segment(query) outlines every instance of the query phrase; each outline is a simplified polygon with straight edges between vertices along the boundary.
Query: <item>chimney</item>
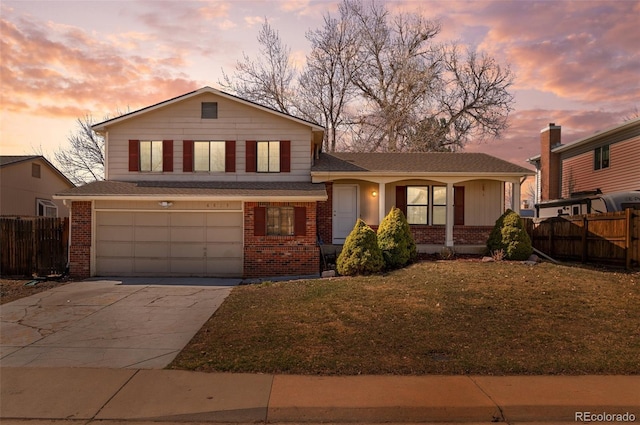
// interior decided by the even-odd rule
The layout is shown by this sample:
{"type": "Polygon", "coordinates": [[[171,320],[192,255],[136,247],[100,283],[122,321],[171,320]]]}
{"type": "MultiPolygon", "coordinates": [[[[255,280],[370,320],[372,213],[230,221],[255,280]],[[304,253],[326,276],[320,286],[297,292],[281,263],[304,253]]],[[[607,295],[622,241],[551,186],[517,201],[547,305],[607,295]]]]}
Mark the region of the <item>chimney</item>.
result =
{"type": "Polygon", "coordinates": [[[551,151],[561,144],[561,127],[554,124],[556,123],[550,123],[549,126],[541,131],[540,141],[541,145],[540,172],[540,178],[541,192],[540,190],[541,201],[546,201],[560,198],[560,193],[561,183],[560,178],[561,166],[560,155],[551,151]]]}

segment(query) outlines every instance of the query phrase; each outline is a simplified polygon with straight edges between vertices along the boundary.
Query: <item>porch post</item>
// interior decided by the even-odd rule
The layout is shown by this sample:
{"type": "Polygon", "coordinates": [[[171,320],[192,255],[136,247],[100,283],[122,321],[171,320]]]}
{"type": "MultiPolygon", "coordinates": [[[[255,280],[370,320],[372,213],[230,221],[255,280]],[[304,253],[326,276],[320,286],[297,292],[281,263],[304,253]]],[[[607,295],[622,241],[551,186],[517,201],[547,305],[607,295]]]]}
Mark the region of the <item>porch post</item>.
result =
{"type": "Polygon", "coordinates": [[[447,192],[446,215],[446,239],[445,246],[450,247],[454,246],[453,228],[454,222],[454,188],[453,183],[448,182],[447,185],[447,192]]]}
{"type": "Polygon", "coordinates": [[[378,183],[379,188],[378,190],[379,214],[379,219],[378,224],[380,224],[386,215],[386,209],[385,207],[386,203],[385,182],[382,182],[378,183]]]}
{"type": "Polygon", "coordinates": [[[519,214],[520,213],[521,197],[521,191],[520,182],[518,181],[512,184],[513,189],[512,190],[512,204],[513,202],[512,209],[513,211],[519,214]]]}

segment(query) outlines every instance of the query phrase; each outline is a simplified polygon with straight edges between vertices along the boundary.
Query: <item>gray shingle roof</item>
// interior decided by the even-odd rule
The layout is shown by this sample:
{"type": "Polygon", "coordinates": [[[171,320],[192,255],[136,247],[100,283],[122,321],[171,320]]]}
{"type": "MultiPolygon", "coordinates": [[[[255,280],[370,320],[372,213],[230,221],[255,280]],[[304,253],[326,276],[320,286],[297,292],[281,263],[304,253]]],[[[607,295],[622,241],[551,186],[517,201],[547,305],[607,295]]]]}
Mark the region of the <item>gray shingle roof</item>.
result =
{"type": "Polygon", "coordinates": [[[0,166],[3,166],[11,164],[29,160],[40,158],[40,156],[34,155],[11,156],[7,155],[2,155],[4,156],[0,156],[0,166]]]}
{"type": "Polygon", "coordinates": [[[323,197],[327,196],[325,185],[307,182],[227,182],[189,181],[181,182],[171,181],[167,182],[151,181],[128,182],[116,181],[97,181],[75,188],[66,190],[56,194],[61,197],[70,196],[85,196],[90,197],[113,196],[189,196],[258,197],[262,198],[275,197],[290,197],[301,196],[323,197]]]}
{"type": "Polygon", "coordinates": [[[428,153],[322,153],[312,168],[312,172],[401,172],[448,173],[509,173],[534,174],[531,170],[483,153],[465,153],[431,152],[428,153]]]}

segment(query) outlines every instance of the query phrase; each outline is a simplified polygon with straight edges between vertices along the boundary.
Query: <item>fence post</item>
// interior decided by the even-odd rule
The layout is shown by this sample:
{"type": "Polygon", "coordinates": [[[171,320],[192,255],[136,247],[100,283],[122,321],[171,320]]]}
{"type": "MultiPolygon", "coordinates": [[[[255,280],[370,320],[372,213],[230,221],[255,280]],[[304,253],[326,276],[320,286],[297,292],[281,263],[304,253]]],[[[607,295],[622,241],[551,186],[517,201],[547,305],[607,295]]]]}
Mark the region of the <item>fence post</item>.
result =
{"type": "Polygon", "coordinates": [[[582,263],[586,263],[588,259],[588,226],[589,220],[588,220],[586,215],[582,215],[583,228],[582,231],[582,263]]]}
{"type": "Polygon", "coordinates": [[[631,245],[632,223],[632,217],[633,217],[631,208],[627,208],[625,211],[625,267],[627,270],[631,268],[631,256],[632,252],[631,245]]]}

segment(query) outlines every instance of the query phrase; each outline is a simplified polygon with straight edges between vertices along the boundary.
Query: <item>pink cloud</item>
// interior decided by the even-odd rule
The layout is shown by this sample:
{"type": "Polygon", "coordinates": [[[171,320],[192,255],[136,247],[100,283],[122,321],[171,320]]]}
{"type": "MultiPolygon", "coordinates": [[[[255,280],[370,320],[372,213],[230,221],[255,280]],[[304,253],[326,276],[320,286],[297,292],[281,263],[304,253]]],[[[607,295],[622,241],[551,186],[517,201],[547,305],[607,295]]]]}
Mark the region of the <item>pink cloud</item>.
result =
{"type": "Polygon", "coordinates": [[[177,71],[185,61],[183,56],[144,57],[131,55],[128,51],[79,28],[65,25],[51,24],[46,25],[23,16],[11,22],[3,18],[0,22],[0,30],[3,35],[2,42],[3,60],[0,68],[3,82],[1,109],[16,112],[27,112],[47,116],[75,117],[84,115],[91,110],[99,111],[98,115],[109,113],[117,109],[144,106],[197,88],[199,84],[177,71]]]}

